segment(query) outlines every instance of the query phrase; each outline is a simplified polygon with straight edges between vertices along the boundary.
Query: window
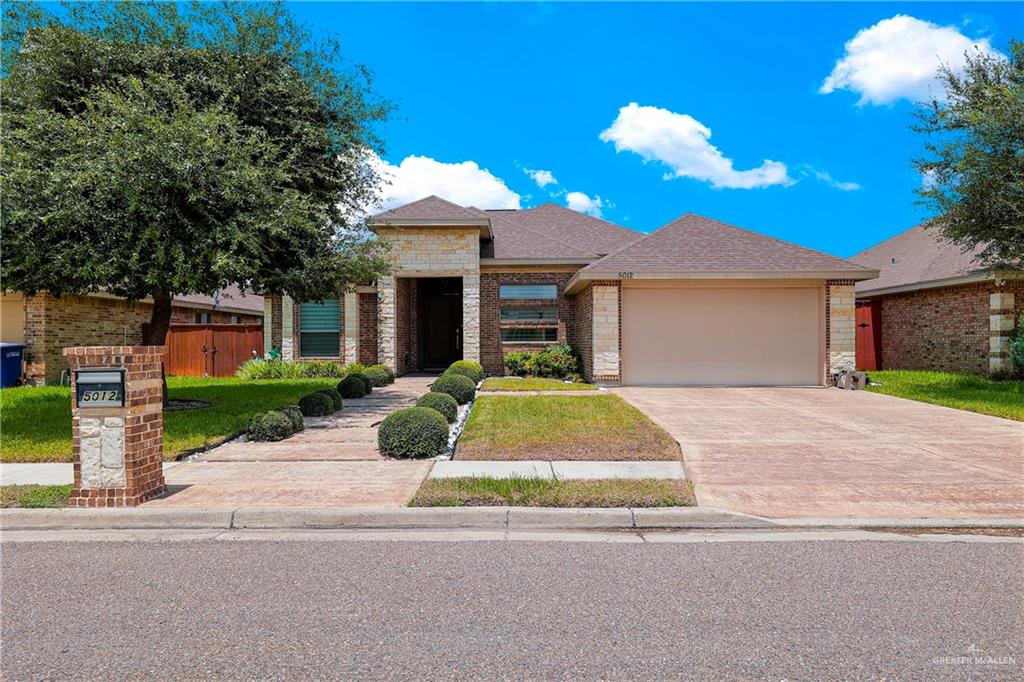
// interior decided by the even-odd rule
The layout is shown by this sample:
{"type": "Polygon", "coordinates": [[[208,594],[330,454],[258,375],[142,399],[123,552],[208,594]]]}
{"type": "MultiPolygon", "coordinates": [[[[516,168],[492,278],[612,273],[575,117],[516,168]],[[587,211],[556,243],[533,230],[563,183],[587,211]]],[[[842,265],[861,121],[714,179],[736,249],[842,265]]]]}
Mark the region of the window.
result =
{"type": "Polygon", "coordinates": [[[557,341],[557,328],[507,328],[501,330],[501,341],[504,343],[552,343],[557,341]]]}
{"type": "Polygon", "coordinates": [[[230,323],[233,324],[240,324],[241,322],[241,315],[233,314],[231,315],[230,316],[230,323]]]}
{"type": "Polygon", "coordinates": [[[206,324],[210,323],[210,313],[195,313],[195,323],[200,324],[206,324]]]}
{"type": "Polygon", "coordinates": [[[546,321],[553,322],[558,320],[558,309],[554,306],[528,306],[524,307],[502,307],[500,314],[501,321],[546,321]]]}
{"type": "Polygon", "coordinates": [[[557,285],[535,284],[537,285],[500,285],[500,299],[514,299],[551,300],[557,299],[557,285]]]}
{"type": "Polygon", "coordinates": [[[322,303],[302,303],[300,307],[300,356],[305,357],[339,357],[339,323],[340,319],[338,299],[329,299],[322,303]]]}

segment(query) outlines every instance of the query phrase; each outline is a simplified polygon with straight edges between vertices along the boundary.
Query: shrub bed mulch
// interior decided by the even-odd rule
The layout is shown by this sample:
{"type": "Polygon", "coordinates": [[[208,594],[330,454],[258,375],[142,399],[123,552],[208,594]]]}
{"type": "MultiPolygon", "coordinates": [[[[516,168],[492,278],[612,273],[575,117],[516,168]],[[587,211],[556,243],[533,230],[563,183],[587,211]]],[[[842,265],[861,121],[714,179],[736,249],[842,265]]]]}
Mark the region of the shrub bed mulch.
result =
{"type": "Polygon", "coordinates": [[[451,478],[447,479],[426,479],[408,506],[415,507],[490,506],[569,507],[658,507],[695,506],[695,500],[690,482],[685,480],[662,480],[658,479],[630,480],[625,479],[603,480],[546,480],[540,479],[451,478]]]}
{"type": "Polygon", "coordinates": [[[590,396],[528,395],[518,396],[498,395],[478,397],[456,448],[454,460],[515,460],[645,461],[666,460],[681,460],[680,448],[675,440],[638,410],[613,393],[590,396]]]}

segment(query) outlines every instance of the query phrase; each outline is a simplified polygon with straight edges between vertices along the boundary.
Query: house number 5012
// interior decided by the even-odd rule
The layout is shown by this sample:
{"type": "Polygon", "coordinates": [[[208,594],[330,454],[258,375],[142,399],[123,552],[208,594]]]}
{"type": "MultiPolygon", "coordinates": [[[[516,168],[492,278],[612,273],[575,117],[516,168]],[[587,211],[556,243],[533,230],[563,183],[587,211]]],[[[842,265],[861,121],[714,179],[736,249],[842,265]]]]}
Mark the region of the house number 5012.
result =
{"type": "Polygon", "coordinates": [[[619,273],[618,274],[618,278],[621,279],[631,279],[635,276],[633,272],[621,272],[619,273]]]}

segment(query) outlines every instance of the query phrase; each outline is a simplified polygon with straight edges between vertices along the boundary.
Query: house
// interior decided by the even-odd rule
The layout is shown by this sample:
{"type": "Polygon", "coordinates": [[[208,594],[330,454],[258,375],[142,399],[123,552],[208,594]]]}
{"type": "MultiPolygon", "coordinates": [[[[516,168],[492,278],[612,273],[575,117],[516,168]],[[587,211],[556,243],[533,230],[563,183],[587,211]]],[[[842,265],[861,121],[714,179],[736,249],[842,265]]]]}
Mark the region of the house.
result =
{"type": "MultiPolygon", "coordinates": [[[[152,309],[151,301],[130,302],[109,294],[99,292],[83,296],[54,297],[48,294],[25,297],[17,293],[4,293],[0,302],[0,336],[4,342],[26,343],[24,378],[31,383],[58,383],[67,364],[62,355],[63,347],[91,345],[131,345],[141,343],[143,325],[150,321],[152,309]]],[[[174,297],[172,308],[172,325],[213,323],[220,324],[257,324],[263,322],[263,297],[243,293],[233,286],[220,292],[215,297],[196,295],[174,297]]]]}
{"type": "Polygon", "coordinates": [[[985,267],[976,261],[977,251],[965,252],[955,244],[941,239],[936,231],[920,224],[852,257],[852,262],[880,271],[877,279],[859,282],[856,286],[858,326],[858,365],[865,369],[920,369],[984,374],[1008,372],[1013,368],[1008,352],[1009,340],[1024,306],[1024,272],[985,267]]]}
{"type": "Polygon", "coordinates": [[[854,366],[854,283],[877,275],[872,269],[690,213],[647,235],[551,203],[524,210],[479,210],[432,196],[376,215],[369,222],[378,235],[392,244],[393,274],[326,303],[298,302],[286,296],[266,299],[265,347],[278,347],[285,358],[300,360],[327,358],[342,362],[385,363],[399,374],[442,369],[459,357],[479,361],[488,373],[503,374],[503,356],[510,351],[533,350],[555,343],[571,343],[580,350],[586,379],[612,385],[824,385],[834,372],[854,366]]]}

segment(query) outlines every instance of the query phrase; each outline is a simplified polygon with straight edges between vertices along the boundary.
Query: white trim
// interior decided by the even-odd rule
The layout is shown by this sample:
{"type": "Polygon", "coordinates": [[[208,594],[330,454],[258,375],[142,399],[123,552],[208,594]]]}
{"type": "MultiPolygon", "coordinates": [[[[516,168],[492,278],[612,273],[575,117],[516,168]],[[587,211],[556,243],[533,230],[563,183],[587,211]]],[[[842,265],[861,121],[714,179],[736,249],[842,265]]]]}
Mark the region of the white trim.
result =
{"type": "Polygon", "coordinates": [[[1000,279],[1009,279],[1016,280],[1024,278],[1024,273],[989,271],[956,277],[912,283],[876,289],[857,291],[856,296],[860,298],[908,292],[920,290],[962,285],[1000,279]]]}

